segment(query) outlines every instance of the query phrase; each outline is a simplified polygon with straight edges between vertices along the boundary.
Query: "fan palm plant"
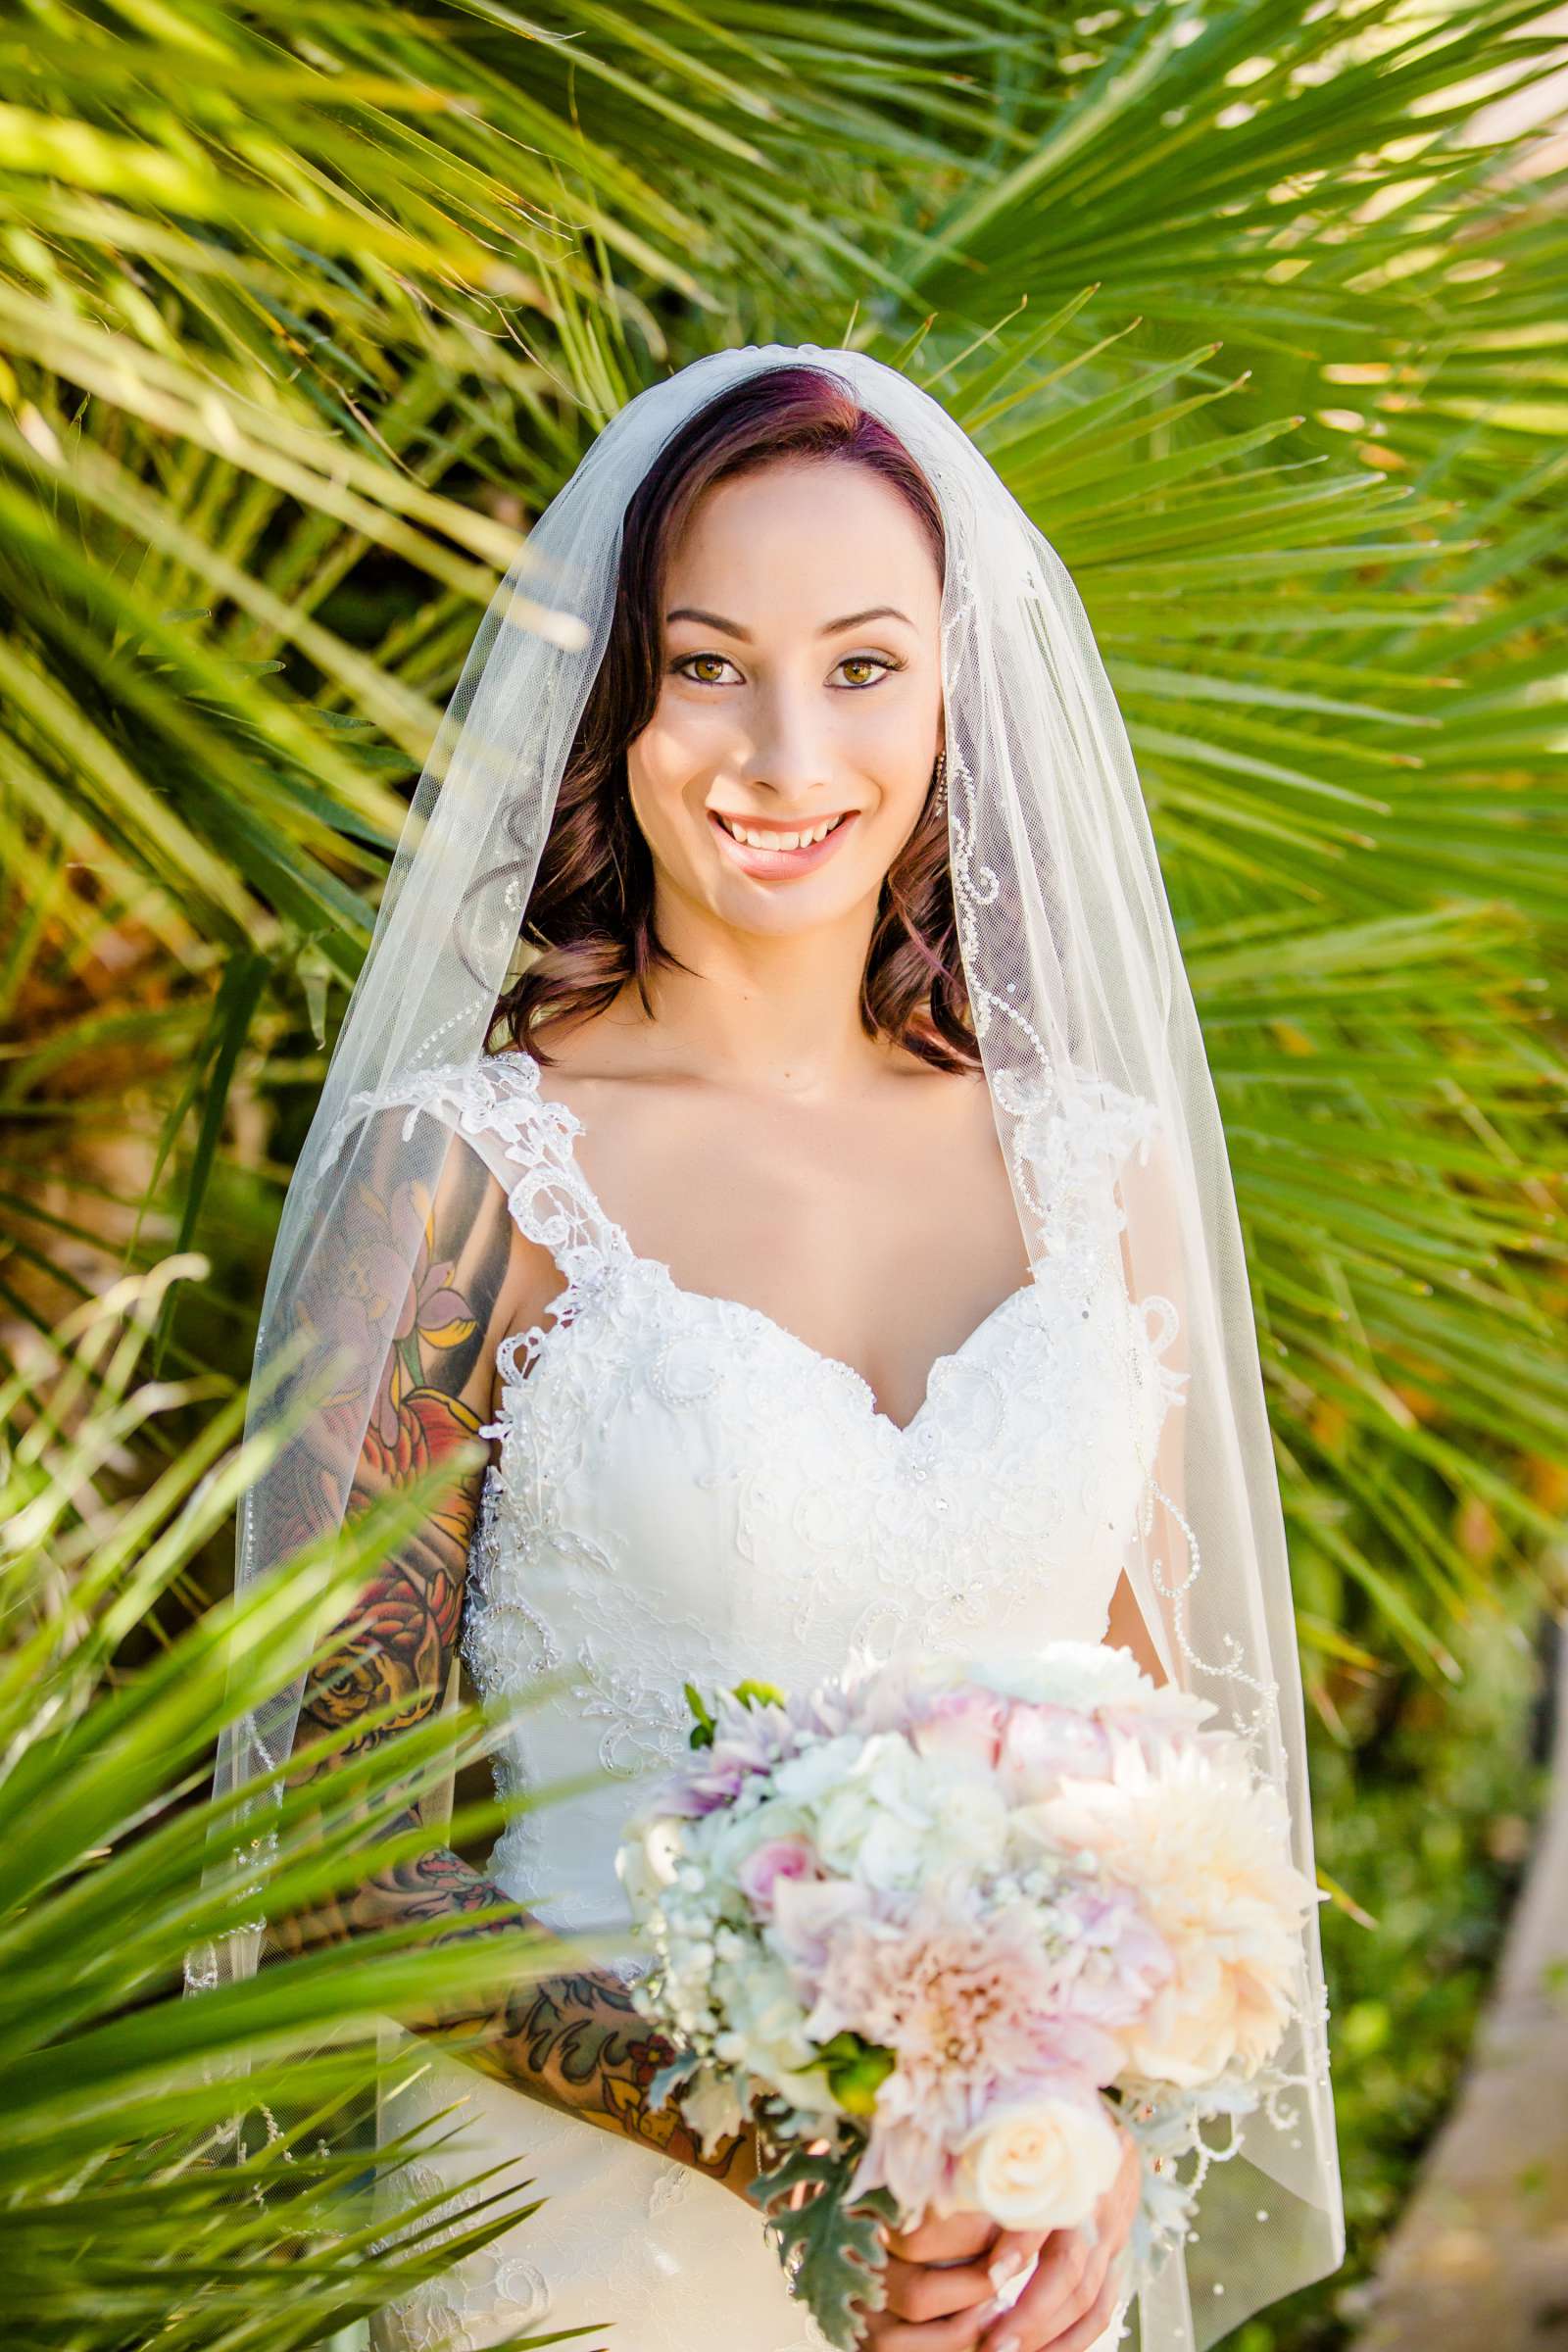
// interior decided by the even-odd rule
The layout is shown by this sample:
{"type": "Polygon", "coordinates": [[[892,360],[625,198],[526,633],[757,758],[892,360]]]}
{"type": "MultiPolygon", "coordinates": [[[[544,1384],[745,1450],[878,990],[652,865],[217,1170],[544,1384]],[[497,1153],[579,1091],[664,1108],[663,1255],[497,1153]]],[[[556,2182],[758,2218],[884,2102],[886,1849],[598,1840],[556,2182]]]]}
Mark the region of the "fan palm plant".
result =
{"type": "MultiPolygon", "coordinates": [[[[168,1291],[154,1347],[179,1400],[125,1435],[147,1480],[170,1476],[244,1377],[270,1233],[419,762],[500,569],[606,416],[650,376],[723,342],[852,339],[908,368],[958,415],[1073,569],[1127,717],[1224,1111],[1249,1252],[1316,1730],[1353,1753],[1420,1686],[1452,1688],[1462,1628],[1509,1582],[1546,1592],[1568,1481],[1561,1181],[1563,900],[1561,170],[1475,135],[1478,106],[1527,81],[1550,46],[1527,5],[1276,0],[1052,14],[1012,0],[870,0],[858,10],[547,0],[524,16],[486,0],[405,9],[193,0],[177,12],[23,0],[0,40],[0,1307],[18,1336],[198,1241],[211,1268],[168,1291]]],[[[224,1578],[216,1539],[181,1573],[187,1597],[224,1578]]]]}
{"type": "Polygon", "coordinates": [[[128,1264],[218,1235],[218,1280],[188,1289],[172,1361],[237,1372],[279,1187],[399,825],[402,800],[499,567],[607,413],[653,368],[747,332],[868,339],[946,396],[1074,568],[1129,720],[1226,1112],[1254,1274],[1315,1692],[1328,1717],[1334,1673],[1364,1673],[1348,1623],[1441,1677],[1446,1616],[1483,1595],[1490,1567],[1453,1541],[1455,1492],[1486,1497],[1494,1554],[1526,1567],[1555,1516],[1541,1468],[1568,1455],[1568,1397],[1551,1344],[1559,1043],[1542,1024],[1555,967],[1564,827],[1547,630],[1559,600],[1548,549],[1560,460],[1522,378],[1550,319],[1556,216],[1501,182],[1499,154],[1466,139],[1476,100],[1526,76],[1541,49],[1528,11],[1471,1],[1433,23],[1383,4],[1350,16],[1293,0],[1198,12],[1114,10],[1072,26],[992,0],[951,26],[899,0],[841,24],[810,12],[553,9],[522,24],[500,11],[194,10],[93,21],[34,0],[9,37],[0,311],[14,354],[0,428],[7,920],[3,1298],[37,1321],[100,1278],[106,1237],[128,1264]],[[40,1205],[24,1181],[43,1162],[72,1179],[40,1205]]]}
{"type": "MultiPolygon", "coordinates": [[[[211,1612],[126,1667],[124,1643],[155,1617],[171,1585],[229,1511],[258,1461],[238,1446],[231,1399],[145,1494],[121,1492],[127,1446],[141,1428],[193,1399],[145,1376],[145,1352],[166,1287],[205,1272],[202,1259],[176,1258],[117,1284],[67,1319],[37,1373],[0,1388],[0,1410],[18,1434],[0,1478],[0,2082],[8,2120],[0,2156],[0,2334],[8,2345],[88,2352],[149,2342],[265,2352],[319,2340],[533,2211],[514,2180],[488,2180],[457,2230],[416,2194],[400,2199],[394,2237],[366,2198],[364,2110],[399,2053],[378,2054],[378,2016],[483,1981],[479,1949],[409,1929],[336,1947],[181,1997],[186,1956],[218,1953],[259,1909],[278,1916],[350,1888],[362,1872],[365,1838],[415,1846],[424,1833],[395,1829],[396,1818],[483,1743],[484,1726],[468,1715],[333,1761],[331,1807],[297,1781],[256,1784],[239,1810],[198,1793],[217,1728],[289,1679],[310,1656],[312,1630],[341,1614],[378,1557],[430,1506],[430,1473],[355,1521],[352,1532],[294,1559],[236,1612],[211,1612]]],[[[521,1976],[564,1950],[555,1937],[519,1931],[511,1952],[521,1976]]],[[[494,1806],[465,1808],[457,1835],[494,1828],[494,1806]]],[[[393,2178],[419,2150],[413,2137],[387,2150],[393,2178]]]]}

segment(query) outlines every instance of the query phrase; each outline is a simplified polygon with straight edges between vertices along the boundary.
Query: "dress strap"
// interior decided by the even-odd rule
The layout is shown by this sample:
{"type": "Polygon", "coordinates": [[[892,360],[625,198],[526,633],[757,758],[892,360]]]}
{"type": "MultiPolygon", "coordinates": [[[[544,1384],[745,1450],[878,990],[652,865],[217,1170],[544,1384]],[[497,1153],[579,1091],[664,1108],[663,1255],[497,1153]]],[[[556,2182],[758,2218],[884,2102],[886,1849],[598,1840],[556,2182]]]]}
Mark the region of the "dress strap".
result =
{"type": "Polygon", "coordinates": [[[548,1251],[565,1278],[568,1291],[556,1303],[558,1320],[579,1289],[596,1281],[610,1261],[628,1248],[624,1234],[603,1211],[575,1157],[574,1144],[582,1123],[568,1105],[541,1094],[539,1064],[524,1051],[510,1051],[405,1074],[394,1086],[354,1096],[332,1134],[332,1157],[354,1123],[376,1113],[406,1107],[405,1138],[420,1113],[434,1117],[464,1137],[505,1189],[510,1211],[524,1236],[548,1251]]]}

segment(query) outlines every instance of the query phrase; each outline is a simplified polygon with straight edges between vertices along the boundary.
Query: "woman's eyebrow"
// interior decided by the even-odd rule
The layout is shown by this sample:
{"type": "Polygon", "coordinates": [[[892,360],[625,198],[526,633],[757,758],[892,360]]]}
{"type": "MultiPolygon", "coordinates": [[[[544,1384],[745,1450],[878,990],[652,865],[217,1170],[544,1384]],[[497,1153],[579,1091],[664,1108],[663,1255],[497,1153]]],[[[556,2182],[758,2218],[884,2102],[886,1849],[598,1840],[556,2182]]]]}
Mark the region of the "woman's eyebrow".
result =
{"type": "MultiPolygon", "coordinates": [[[[667,626],[679,619],[689,619],[730,635],[744,642],[752,643],[752,634],[741,625],[706,610],[688,607],[672,609],[665,616],[667,626]]],[[[823,625],[817,634],[825,636],[882,617],[894,617],[910,625],[907,615],[896,608],[884,605],[849,614],[823,625]]]]}

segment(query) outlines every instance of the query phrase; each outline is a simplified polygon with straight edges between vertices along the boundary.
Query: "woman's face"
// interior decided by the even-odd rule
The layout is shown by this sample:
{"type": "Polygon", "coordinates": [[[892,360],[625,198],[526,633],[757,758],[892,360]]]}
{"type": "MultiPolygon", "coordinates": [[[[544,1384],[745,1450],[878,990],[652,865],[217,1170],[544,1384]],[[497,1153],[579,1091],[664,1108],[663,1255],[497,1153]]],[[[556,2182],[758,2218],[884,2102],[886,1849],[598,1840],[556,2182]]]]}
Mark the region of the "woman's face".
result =
{"type": "Polygon", "coordinates": [[[867,468],[849,462],[790,460],[717,485],[703,497],[669,558],[662,600],[663,651],[656,714],[627,752],[631,806],[655,862],[658,889],[740,930],[780,935],[831,923],[871,902],[919,815],[942,741],[939,569],[925,530],[901,492],[867,468]]]}

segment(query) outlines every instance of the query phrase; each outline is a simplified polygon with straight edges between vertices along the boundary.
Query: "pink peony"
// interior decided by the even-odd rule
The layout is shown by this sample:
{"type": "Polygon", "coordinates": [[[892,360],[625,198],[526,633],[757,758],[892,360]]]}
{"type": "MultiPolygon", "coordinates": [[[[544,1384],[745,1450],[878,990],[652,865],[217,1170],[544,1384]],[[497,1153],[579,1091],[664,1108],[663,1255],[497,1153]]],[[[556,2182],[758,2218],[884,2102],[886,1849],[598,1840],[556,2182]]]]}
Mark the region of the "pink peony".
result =
{"type": "Polygon", "coordinates": [[[1015,1702],[1009,1709],[1002,1740],[998,1770],[1000,1789],[1010,1806],[1025,1804],[1052,1793],[1058,1779],[1066,1773],[1081,1778],[1099,1778],[1110,1770],[1111,1744],[1103,1726],[1091,1714],[1051,1702],[1015,1702]]]}
{"type": "Polygon", "coordinates": [[[989,1773],[996,1767],[1008,1709],[1005,1701],[995,1693],[972,1684],[942,1691],[922,1709],[912,1733],[913,1743],[920,1755],[989,1773]]]}

